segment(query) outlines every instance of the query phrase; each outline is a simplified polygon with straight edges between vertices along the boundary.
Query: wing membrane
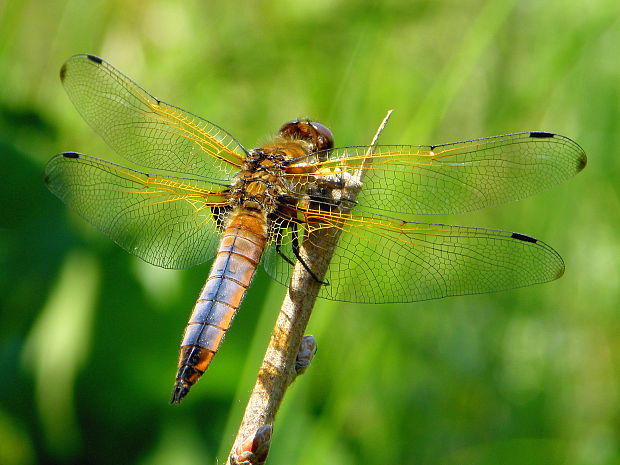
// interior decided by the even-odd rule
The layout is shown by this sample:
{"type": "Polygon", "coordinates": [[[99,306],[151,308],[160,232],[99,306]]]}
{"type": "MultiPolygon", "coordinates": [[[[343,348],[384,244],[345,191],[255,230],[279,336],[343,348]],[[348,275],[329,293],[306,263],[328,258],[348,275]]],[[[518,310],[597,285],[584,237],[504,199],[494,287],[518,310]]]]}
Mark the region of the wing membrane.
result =
{"type": "Polygon", "coordinates": [[[219,238],[217,226],[211,209],[225,205],[225,197],[220,193],[228,187],[199,180],[150,175],[82,154],[65,153],[52,158],[46,168],[46,183],[50,190],[79,214],[129,252],[152,264],[166,268],[184,268],[199,264],[211,258],[215,253],[219,238]]]}
{"type": "MultiPolygon", "coordinates": [[[[368,147],[353,147],[336,149],[327,154],[326,161],[319,161],[319,154],[312,155],[315,160],[309,182],[313,182],[315,178],[354,175],[360,170],[364,170],[363,186],[356,202],[364,208],[379,212],[397,212],[409,214],[447,214],[462,213],[525,198],[563,182],[581,171],[586,166],[586,155],[578,144],[563,136],[544,132],[524,132],[468,141],[432,146],[376,146],[371,155],[367,156],[368,147]]],[[[298,160],[302,165],[309,160],[298,160]]],[[[294,164],[291,169],[300,169],[294,164]]]]}
{"type": "MultiPolygon", "coordinates": [[[[408,302],[440,298],[448,296],[493,292],[551,281],[563,275],[564,265],[558,253],[545,243],[525,235],[506,231],[401,221],[372,214],[354,215],[342,222],[342,217],[319,212],[307,211],[306,215],[309,220],[318,221],[324,225],[343,229],[326,276],[329,285],[322,287],[319,296],[332,300],[367,303],[408,302]]],[[[264,265],[273,278],[287,286],[292,268],[278,258],[273,244],[265,256],[264,265]]],[[[283,239],[282,252],[292,254],[289,233],[283,239]]]]}
{"type": "Polygon", "coordinates": [[[237,171],[245,156],[245,150],[231,135],[216,125],[174,106],[158,100],[104,60],[92,55],[77,55],[66,61],[61,70],[61,79],[70,98],[84,119],[118,154],[139,165],[154,169],[203,177],[214,180],[229,180],[237,171]]]}

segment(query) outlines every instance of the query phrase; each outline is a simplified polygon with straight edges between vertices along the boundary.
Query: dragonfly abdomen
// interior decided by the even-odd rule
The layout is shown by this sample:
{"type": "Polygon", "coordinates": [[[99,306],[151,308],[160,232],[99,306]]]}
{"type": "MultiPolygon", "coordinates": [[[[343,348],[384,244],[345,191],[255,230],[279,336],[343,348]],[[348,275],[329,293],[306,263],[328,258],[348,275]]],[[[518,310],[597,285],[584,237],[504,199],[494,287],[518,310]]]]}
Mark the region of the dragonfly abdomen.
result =
{"type": "Polygon", "coordinates": [[[233,213],[229,224],[224,231],[220,245],[209,276],[196,302],[182,341],[177,375],[171,402],[178,403],[188,392],[190,388],[206,370],[219,347],[254,275],[264,249],[267,237],[266,215],[262,212],[242,208],[238,208],[233,213]]]}

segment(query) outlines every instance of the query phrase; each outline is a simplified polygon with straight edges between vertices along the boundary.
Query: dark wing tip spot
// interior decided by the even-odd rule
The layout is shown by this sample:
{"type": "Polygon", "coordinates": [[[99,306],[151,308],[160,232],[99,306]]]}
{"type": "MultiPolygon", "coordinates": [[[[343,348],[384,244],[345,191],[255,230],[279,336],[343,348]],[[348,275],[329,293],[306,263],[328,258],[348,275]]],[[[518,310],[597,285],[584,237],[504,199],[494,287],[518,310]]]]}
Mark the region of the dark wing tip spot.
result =
{"type": "Polygon", "coordinates": [[[517,239],[526,242],[535,243],[539,242],[534,238],[523,234],[517,233],[512,233],[511,238],[517,239]]]}
{"type": "Polygon", "coordinates": [[[585,153],[583,152],[582,151],[577,161],[577,172],[579,172],[581,171],[586,167],[587,163],[587,157],[585,153]]]}
{"type": "Polygon", "coordinates": [[[66,64],[67,63],[63,64],[60,70],[60,76],[61,82],[65,82],[64,81],[66,74],[67,69],[66,68],[66,64]]]}
{"type": "Polygon", "coordinates": [[[91,61],[97,64],[101,64],[103,61],[102,59],[94,55],[88,54],[87,53],[87,58],[91,61]]]}
{"type": "Polygon", "coordinates": [[[65,152],[61,155],[66,158],[75,159],[79,158],[80,154],[75,152],[65,152]]]}
{"type": "Polygon", "coordinates": [[[556,135],[555,134],[547,132],[541,131],[531,131],[530,133],[530,137],[535,138],[552,138],[556,135]]]}

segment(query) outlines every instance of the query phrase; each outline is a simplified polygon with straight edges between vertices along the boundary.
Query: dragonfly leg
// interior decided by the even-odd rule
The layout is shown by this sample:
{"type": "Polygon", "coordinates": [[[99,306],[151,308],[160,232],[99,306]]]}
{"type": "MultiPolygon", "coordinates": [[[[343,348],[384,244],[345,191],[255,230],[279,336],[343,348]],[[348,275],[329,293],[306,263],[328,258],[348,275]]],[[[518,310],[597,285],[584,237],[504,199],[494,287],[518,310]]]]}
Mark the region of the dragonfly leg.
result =
{"type": "MultiPolygon", "coordinates": [[[[323,285],[329,285],[329,282],[326,280],[324,281],[318,278],[317,276],[304,261],[300,254],[300,250],[298,236],[298,224],[294,222],[291,223],[292,238],[291,243],[293,252],[295,256],[305,269],[311,276],[314,280],[323,285]]],[[[278,252],[278,246],[276,243],[276,249],[278,252]]]]}
{"type": "Polygon", "coordinates": [[[293,252],[295,256],[305,269],[311,276],[315,280],[319,283],[325,285],[330,284],[326,281],[321,281],[305,262],[300,255],[299,250],[298,225],[296,222],[288,221],[284,225],[280,225],[275,232],[275,250],[286,262],[292,266],[295,265],[294,261],[289,258],[281,249],[282,241],[282,230],[288,227],[291,228],[292,234],[291,244],[293,252]]]}
{"type": "Polygon", "coordinates": [[[289,265],[293,266],[296,264],[281,250],[282,240],[282,231],[285,227],[279,226],[275,231],[275,249],[279,256],[280,255],[289,265]]]}
{"type": "Polygon", "coordinates": [[[296,264],[290,259],[282,252],[281,247],[279,243],[276,243],[276,252],[288,263],[293,266],[296,264]]]}

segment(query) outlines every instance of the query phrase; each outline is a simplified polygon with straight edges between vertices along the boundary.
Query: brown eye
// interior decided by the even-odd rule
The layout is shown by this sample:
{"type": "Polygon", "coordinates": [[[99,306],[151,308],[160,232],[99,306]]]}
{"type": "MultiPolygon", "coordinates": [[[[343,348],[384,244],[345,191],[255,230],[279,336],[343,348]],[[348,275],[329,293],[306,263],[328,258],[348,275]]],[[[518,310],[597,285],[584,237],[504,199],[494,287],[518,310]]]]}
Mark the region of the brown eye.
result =
{"type": "Polygon", "coordinates": [[[317,131],[319,137],[317,139],[317,150],[328,150],[334,148],[334,140],[332,132],[325,126],[320,123],[316,122],[310,122],[311,126],[317,131]]]}
{"type": "Polygon", "coordinates": [[[306,120],[294,120],[286,123],[281,127],[279,132],[280,136],[285,138],[303,140],[312,144],[313,148],[312,151],[325,151],[334,147],[333,136],[330,130],[325,126],[319,123],[306,120]]]}
{"type": "Polygon", "coordinates": [[[293,120],[288,122],[287,122],[282,125],[279,131],[280,136],[288,138],[300,138],[300,130],[299,126],[301,122],[300,120],[293,120]]]}

